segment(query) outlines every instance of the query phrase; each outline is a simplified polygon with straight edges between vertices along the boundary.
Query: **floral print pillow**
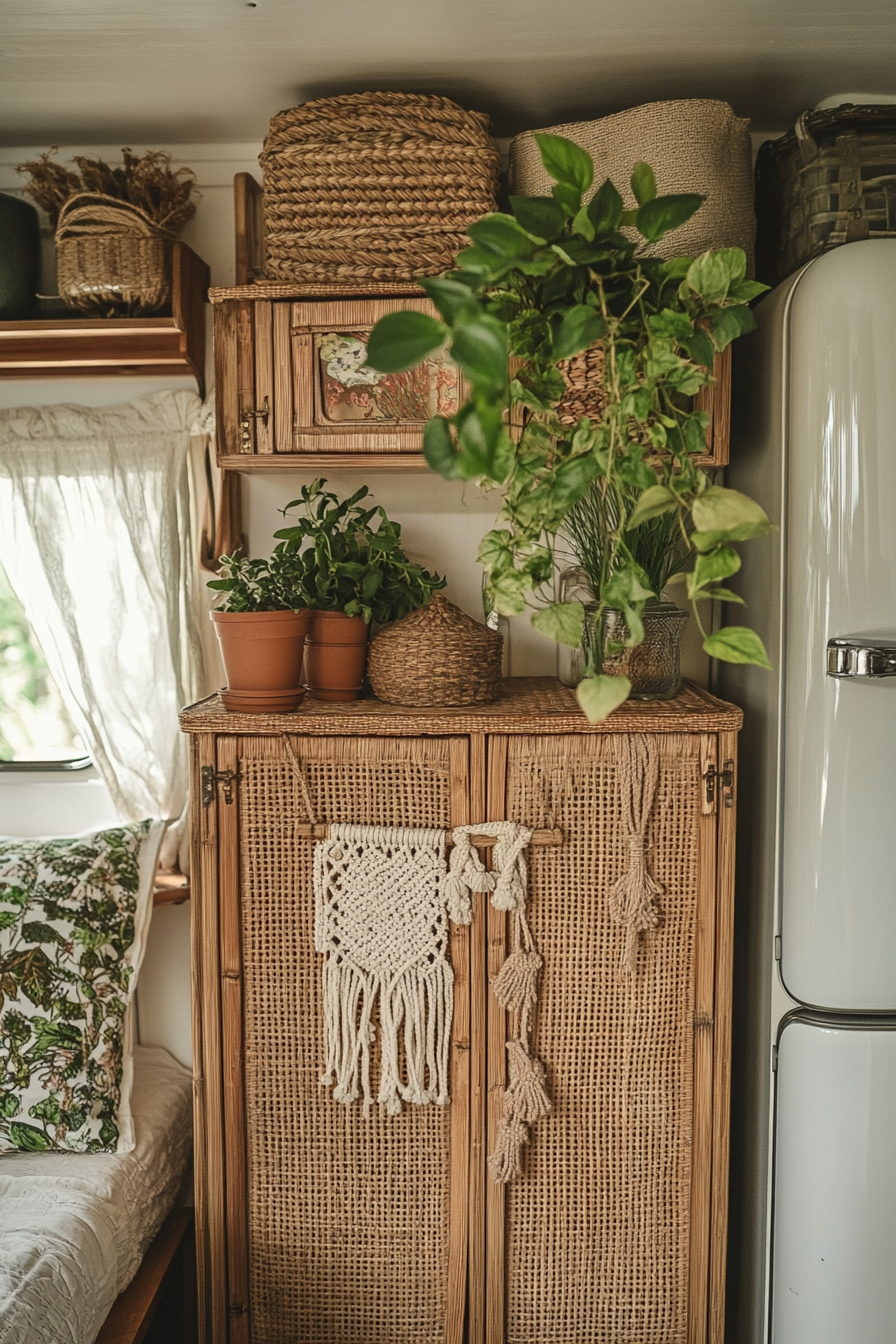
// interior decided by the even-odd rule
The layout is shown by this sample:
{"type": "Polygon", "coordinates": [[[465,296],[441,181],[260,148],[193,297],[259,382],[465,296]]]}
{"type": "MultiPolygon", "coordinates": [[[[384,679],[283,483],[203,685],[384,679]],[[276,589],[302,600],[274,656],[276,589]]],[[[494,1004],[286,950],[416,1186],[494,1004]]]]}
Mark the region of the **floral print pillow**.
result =
{"type": "Polygon", "coordinates": [[[160,827],[148,821],[66,839],[0,839],[0,1152],[15,1150],[120,1151],[133,1146],[129,1115],[121,1122],[130,1082],[130,1005],[150,911],[152,880],[160,827]],[[146,849],[153,850],[148,868],[146,849]]]}

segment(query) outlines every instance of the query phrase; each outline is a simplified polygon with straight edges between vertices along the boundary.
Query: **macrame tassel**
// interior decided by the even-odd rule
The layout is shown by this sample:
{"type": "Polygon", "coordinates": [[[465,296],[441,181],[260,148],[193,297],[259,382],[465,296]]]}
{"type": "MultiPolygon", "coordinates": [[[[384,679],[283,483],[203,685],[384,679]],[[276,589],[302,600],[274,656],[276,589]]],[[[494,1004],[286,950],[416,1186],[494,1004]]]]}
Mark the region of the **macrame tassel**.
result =
{"type": "Polygon", "coordinates": [[[537,979],[543,965],[543,958],[535,951],[516,950],[509,955],[497,975],[491,979],[491,987],[502,1008],[509,1012],[529,1015],[537,997],[537,979]]]}
{"type": "Polygon", "coordinates": [[[505,1184],[519,1177],[521,1173],[521,1152],[523,1145],[530,1139],[527,1124],[517,1117],[505,1114],[499,1125],[494,1148],[488,1159],[488,1166],[493,1182],[500,1184],[505,1184]]]}
{"type": "Polygon", "coordinates": [[[620,963],[620,973],[627,978],[636,968],[640,934],[656,927],[659,921],[659,911],[655,903],[665,890],[650,873],[647,862],[646,830],[657,787],[659,770],[657,754],[649,737],[643,734],[630,734],[616,738],[615,747],[620,787],[623,822],[628,833],[628,868],[611,888],[608,901],[611,917],[624,928],[624,940],[620,963]]]}
{"type": "Polygon", "coordinates": [[[504,1099],[505,1114],[511,1114],[529,1125],[551,1112],[551,1104],[546,1091],[546,1075],[544,1066],[541,1061],[530,1055],[527,1046],[520,1040],[511,1040],[507,1042],[509,1080],[504,1099]]]}

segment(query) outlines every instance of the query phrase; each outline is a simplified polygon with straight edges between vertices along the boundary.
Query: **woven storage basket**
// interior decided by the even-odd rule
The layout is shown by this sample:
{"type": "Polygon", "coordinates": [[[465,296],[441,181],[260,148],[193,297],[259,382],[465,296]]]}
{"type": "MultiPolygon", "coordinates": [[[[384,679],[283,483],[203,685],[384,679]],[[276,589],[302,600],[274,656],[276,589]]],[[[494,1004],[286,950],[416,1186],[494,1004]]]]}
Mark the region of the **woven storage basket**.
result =
{"type": "Polygon", "coordinates": [[[501,682],[503,641],[500,635],[472,619],[440,594],[435,594],[426,606],[381,630],[371,642],[368,659],[368,676],[375,695],[384,702],[416,707],[459,706],[489,703],[499,696],[501,682]]]}
{"type": "Polygon", "coordinates": [[[405,280],[450,269],[458,252],[469,243],[464,232],[468,224],[497,207],[498,161],[487,115],[466,111],[447,98],[414,94],[366,93],[316,100],[274,116],[260,161],[263,169],[267,280],[405,280]]]}
{"type": "Polygon", "coordinates": [[[896,107],[891,105],[859,106],[848,105],[802,114],[791,132],[775,141],[766,141],[759,150],[756,167],[758,232],[757,237],[757,269],[760,279],[774,286],[815,256],[834,247],[869,238],[896,237],[896,107]]]}
{"type": "MultiPolygon", "coordinates": [[[[657,256],[696,255],[710,248],[739,246],[746,252],[751,273],[755,232],[749,120],[737,118],[727,103],[713,100],[677,100],[644,105],[598,120],[549,127],[549,132],[573,140],[590,154],[595,164],[594,190],[608,177],[622,194],[626,209],[636,205],[629,183],[634,163],[645,160],[655,171],[659,194],[698,192],[707,199],[691,219],[647,251],[657,256]]],[[[553,183],[542,164],[534,132],[526,132],[512,140],[510,148],[510,185],[516,195],[550,196],[553,183]]]]}
{"type": "Polygon", "coordinates": [[[101,194],[81,193],[70,198],[61,209],[56,232],[58,291],[69,305],[86,312],[111,311],[131,315],[155,311],[170,300],[173,237],[157,227],[139,207],[101,194]]]}

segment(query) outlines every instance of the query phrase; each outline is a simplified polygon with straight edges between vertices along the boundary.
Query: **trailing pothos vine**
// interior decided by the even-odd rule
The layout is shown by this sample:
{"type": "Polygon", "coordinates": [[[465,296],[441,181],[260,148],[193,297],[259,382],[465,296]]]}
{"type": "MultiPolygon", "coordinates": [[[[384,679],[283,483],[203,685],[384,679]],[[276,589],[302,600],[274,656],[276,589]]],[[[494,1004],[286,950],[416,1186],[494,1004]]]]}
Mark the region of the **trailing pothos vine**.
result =
{"type": "MultiPolygon", "coordinates": [[[[678,540],[690,556],[682,574],[709,654],[723,660],[769,665],[760,637],[744,625],[706,633],[696,606],[703,599],[740,602],[723,584],[741,565],[733,544],[772,530],[763,509],[742,493],[715,485],[693,459],[706,451],[707,414],[692,408],[693,395],[711,381],[715,354],[755,325],[748,304],[767,287],[746,279],[746,255],[737,247],[666,261],[650,256],[650,247],[695,214],[705,198],[694,194],[657,195],[654,173],[646,163],[636,164],[630,182],[638,208],[626,211],[619,192],[609,179],[583,204],[594,177],[591,156],[562,136],[537,135],[544,166],[555,182],[552,197],[511,197],[512,214],[490,213],[467,229],[474,244],[459,255],[454,272],[419,280],[443,320],[414,311],[384,316],[370,334],[368,364],[387,373],[411,367],[446,343],[469,383],[469,396],[454,417],[433,416],[424,430],[424,452],[431,467],[448,479],[477,479],[500,487],[505,497],[496,528],[484,537],[479,553],[492,603],[501,614],[514,615],[534,605],[533,623],[543,634],[576,647],[582,642],[583,605],[553,602],[555,540],[571,507],[595,487],[611,502],[605,578],[596,594],[595,629],[608,606],[622,611],[632,646],[643,639],[641,613],[646,602],[658,599],[629,545],[634,530],[663,515],[676,515],[678,540]],[[599,419],[581,418],[573,427],[562,424],[555,410],[567,389],[563,364],[598,341],[603,347],[606,404],[599,419]]],[[[631,687],[626,678],[603,674],[603,658],[614,649],[602,637],[587,641],[588,664],[577,694],[588,719],[600,721],[626,698],[631,687]]]]}

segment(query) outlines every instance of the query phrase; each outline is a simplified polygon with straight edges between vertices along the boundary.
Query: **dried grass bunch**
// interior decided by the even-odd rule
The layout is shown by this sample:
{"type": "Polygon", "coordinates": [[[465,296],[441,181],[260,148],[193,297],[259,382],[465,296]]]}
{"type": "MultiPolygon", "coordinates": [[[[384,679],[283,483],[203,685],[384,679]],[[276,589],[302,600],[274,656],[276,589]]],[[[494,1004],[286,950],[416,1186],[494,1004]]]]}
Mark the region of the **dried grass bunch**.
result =
{"type": "Polygon", "coordinates": [[[84,193],[96,194],[130,203],[143,211],[153,223],[170,234],[178,234],[195,213],[196,174],[187,166],[172,170],[170,154],[153,149],[140,156],[134,155],[128,147],[122,148],[122,165],[114,167],[95,157],[73,156],[81,175],[71,171],[52,158],[58,151],[58,145],[34,160],[17,165],[17,171],[31,174],[31,182],[24,190],[47,212],[55,229],[60,210],[71,197],[84,193]]]}

